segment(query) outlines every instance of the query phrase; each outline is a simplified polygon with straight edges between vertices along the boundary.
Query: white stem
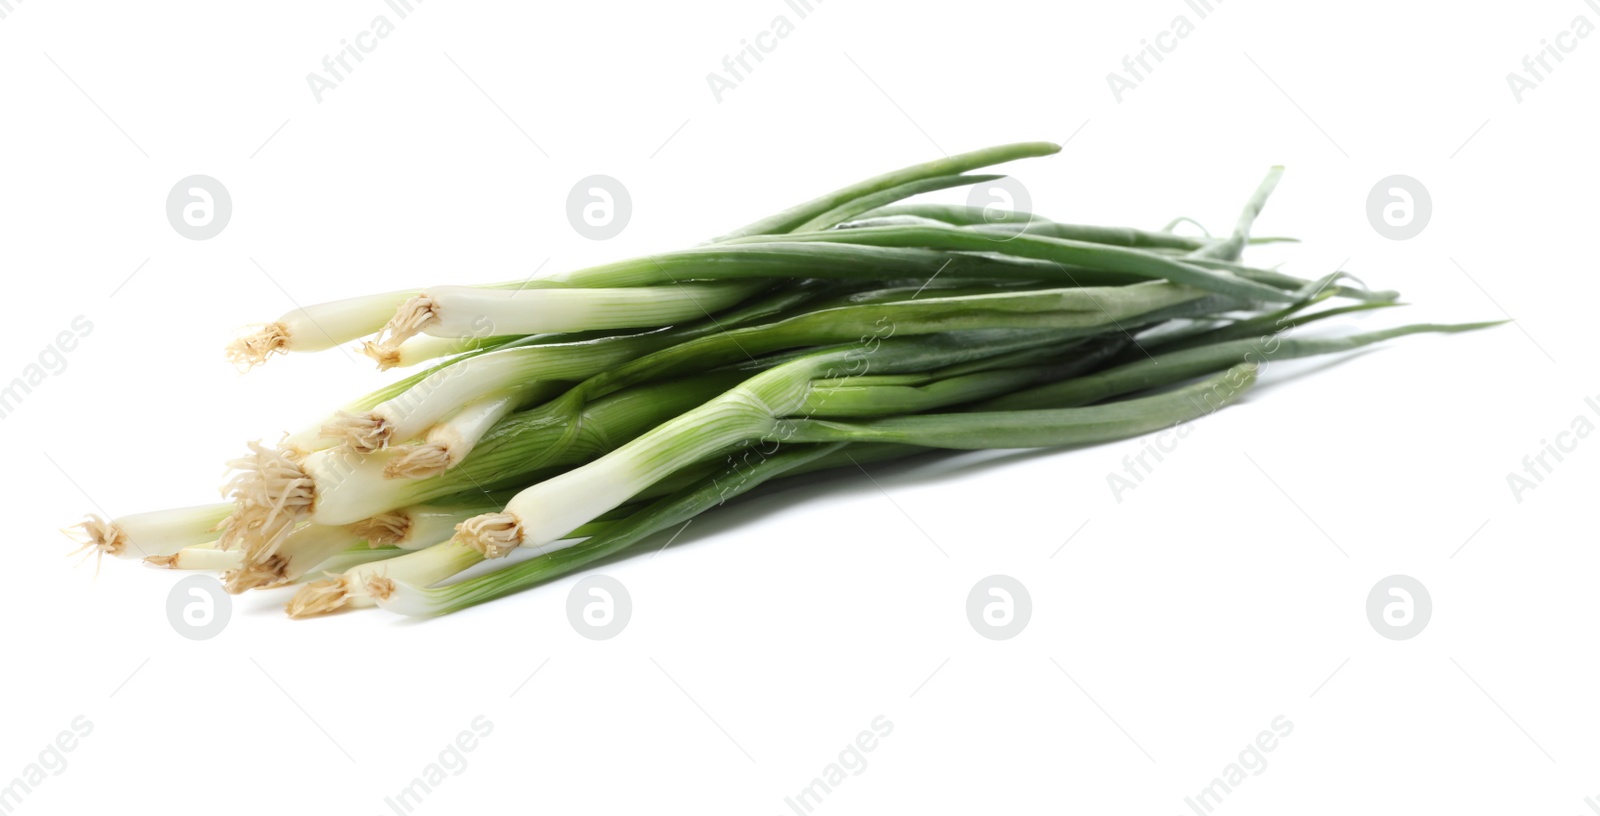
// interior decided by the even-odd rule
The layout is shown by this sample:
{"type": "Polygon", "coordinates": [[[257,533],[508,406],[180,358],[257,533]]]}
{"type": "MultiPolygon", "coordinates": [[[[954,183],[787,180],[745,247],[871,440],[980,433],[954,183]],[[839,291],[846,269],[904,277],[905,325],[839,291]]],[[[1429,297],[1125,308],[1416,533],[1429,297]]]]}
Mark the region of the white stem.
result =
{"type": "Polygon", "coordinates": [[[520,393],[524,402],[554,388],[553,381],[585,378],[634,358],[639,350],[630,343],[572,343],[498,350],[452,364],[424,378],[400,394],[364,412],[343,412],[322,427],[321,435],[348,445],[357,452],[369,452],[416,438],[463,406],[491,396],[520,393]]]}
{"type": "Polygon", "coordinates": [[[451,418],[432,427],[424,438],[428,442],[451,450],[453,463],[459,462],[472,448],[495,424],[515,410],[519,403],[520,394],[513,393],[488,397],[467,405],[451,418]]]}
{"type": "Polygon", "coordinates": [[[379,331],[401,302],[414,295],[415,291],[397,291],[328,302],[292,310],[278,320],[290,329],[289,351],[316,351],[328,349],[379,331]]]}
{"type": "Polygon", "coordinates": [[[237,568],[243,564],[244,554],[238,550],[225,551],[217,548],[216,541],[188,547],[170,555],[148,557],[144,560],[153,566],[179,570],[198,570],[220,572],[237,568]]]}
{"type": "Polygon", "coordinates": [[[553,288],[513,290],[460,287],[436,287],[426,292],[432,303],[432,318],[420,327],[425,334],[444,337],[471,337],[662,326],[698,318],[734,305],[765,284],[745,282],[719,283],[688,283],[671,286],[616,288],[553,288]]]}
{"type": "Polygon", "coordinates": [[[343,449],[331,449],[313,454],[300,463],[301,469],[311,481],[314,500],[314,520],[320,524],[333,525],[351,524],[405,505],[395,498],[405,483],[383,479],[385,468],[399,451],[391,449],[364,456],[355,454],[343,449]]]}
{"type": "Polygon", "coordinates": [[[430,483],[384,479],[385,470],[401,451],[391,449],[364,456],[341,449],[318,451],[297,462],[276,451],[251,442],[252,454],[231,463],[238,471],[229,484],[230,495],[237,501],[222,533],[223,549],[244,548],[248,564],[261,564],[274,555],[297,525],[307,521],[326,526],[352,525],[418,502],[428,491],[430,483]]]}
{"type": "Polygon", "coordinates": [[[430,547],[449,540],[460,523],[476,515],[493,510],[483,505],[475,505],[455,507],[419,505],[408,509],[412,521],[406,536],[395,542],[394,546],[409,550],[418,550],[430,547]]]}
{"type": "Polygon", "coordinates": [[[224,551],[213,549],[186,548],[174,556],[175,560],[171,566],[173,569],[223,572],[236,568],[242,564],[243,554],[238,551],[224,551]]]}
{"type": "Polygon", "coordinates": [[[283,585],[300,577],[337,554],[361,543],[361,539],[343,527],[306,523],[287,535],[280,546],[269,556],[253,560],[247,553],[243,564],[225,575],[225,584],[229,592],[237,593],[250,589],[283,585]]]}
{"type": "Polygon", "coordinates": [[[377,343],[369,342],[363,344],[363,353],[377,362],[380,371],[398,367],[407,367],[476,349],[483,343],[483,337],[452,338],[423,336],[410,338],[396,347],[387,348],[377,343]]]}
{"type": "MultiPolygon", "coordinates": [[[[532,548],[541,553],[560,549],[560,541],[573,530],[616,507],[682,467],[701,460],[741,440],[755,438],[771,427],[773,410],[742,387],[726,393],[689,413],[680,415],[598,459],[524,489],[508,502],[503,513],[480,518],[514,521],[514,546],[532,548]]],[[[499,546],[497,522],[486,523],[492,557],[499,546]]],[[[476,518],[462,527],[464,532],[471,531],[476,518]]],[[[804,379],[794,399],[803,395],[804,379]]]]}
{"type": "Polygon", "coordinates": [[[171,509],[126,515],[107,521],[92,515],[79,526],[78,540],[87,548],[92,548],[104,555],[127,559],[171,555],[185,548],[215,540],[219,526],[233,510],[233,504],[221,503],[171,509]]]}
{"type": "Polygon", "coordinates": [[[459,523],[479,514],[498,510],[500,505],[491,501],[462,505],[415,505],[386,512],[347,526],[352,534],[366,541],[369,547],[387,546],[408,550],[421,549],[450,539],[459,523]]]}
{"type": "Polygon", "coordinates": [[[405,392],[373,409],[366,415],[388,427],[388,443],[393,444],[416,438],[460,407],[492,396],[526,397],[536,384],[528,382],[529,375],[537,372],[540,354],[531,353],[489,353],[452,365],[424,379],[405,392]]]}
{"type": "Polygon", "coordinates": [[[398,305],[416,292],[383,293],[311,305],[289,311],[254,334],[236,339],[228,348],[228,356],[237,364],[248,366],[260,364],[274,353],[321,351],[381,330],[398,305]]]}
{"type": "Polygon", "coordinates": [[[353,579],[349,591],[352,597],[370,600],[375,593],[380,596],[388,594],[380,581],[375,587],[372,578],[381,578],[421,586],[428,586],[448,579],[481,562],[484,558],[476,550],[458,543],[448,541],[381,562],[355,567],[344,573],[353,579]]]}
{"type": "Polygon", "coordinates": [[[335,446],[337,441],[323,437],[322,428],[325,422],[321,422],[313,426],[306,426],[298,431],[285,434],[278,444],[278,448],[293,459],[301,460],[313,453],[335,446]]]}
{"type": "Polygon", "coordinates": [[[357,547],[336,554],[323,562],[314,571],[301,576],[300,581],[305,581],[315,576],[341,573],[356,566],[397,557],[401,553],[393,548],[380,548],[376,549],[357,547]]]}
{"type": "Polygon", "coordinates": [[[459,464],[493,426],[514,411],[524,400],[518,392],[484,397],[468,405],[446,420],[436,424],[429,429],[422,444],[407,450],[389,464],[385,471],[385,477],[415,479],[435,475],[459,464]]]}
{"type": "Polygon", "coordinates": [[[755,439],[770,431],[778,418],[803,405],[813,379],[859,353],[853,349],[808,355],[760,373],[692,410],[672,418],[600,458],[523,489],[508,502],[503,512],[471,519],[463,524],[457,537],[495,558],[518,546],[544,553],[563,548],[562,540],[579,527],[621,504],[673,473],[742,442],[755,439]]]}
{"type": "Polygon", "coordinates": [[[362,540],[344,527],[307,524],[290,534],[277,554],[288,559],[283,571],[284,578],[292,580],[306,574],[340,552],[363,544],[362,540]]]}
{"type": "Polygon", "coordinates": [[[386,611],[410,617],[419,618],[432,617],[444,611],[448,606],[437,597],[425,591],[426,587],[392,579],[387,594],[382,599],[374,599],[379,607],[386,611]]]}
{"type": "Polygon", "coordinates": [[[328,613],[343,608],[372,606],[377,598],[388,598],[397,582],[426,586],[445,580],[482,561],[482,557],[476,550],[453,542],[447,542],[381,561],[354,566],[332,579],[313,582],[302,588],[289,603],[287,609],[291,617],[299,618],[328,613]]]}

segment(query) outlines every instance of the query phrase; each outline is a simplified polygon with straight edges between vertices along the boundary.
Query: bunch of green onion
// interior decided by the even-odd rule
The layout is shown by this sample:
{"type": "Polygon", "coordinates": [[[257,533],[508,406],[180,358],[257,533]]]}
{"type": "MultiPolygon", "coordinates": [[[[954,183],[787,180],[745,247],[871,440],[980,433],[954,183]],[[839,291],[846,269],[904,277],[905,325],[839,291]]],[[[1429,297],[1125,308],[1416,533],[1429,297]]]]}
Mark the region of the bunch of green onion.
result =
{"type": "Polygon", "coordinates": [[[1493,324],[1413,325],[1338,337],[1288,336],[1287,330],[1340,314],[1397,305],[1395,292],[1370,291],[1339,270],[1310,280],[1245,264],[1241,254],[1252,244],[1251,227],[1281,173],[1273,168],[1226,237],[1063,223],[1036,215],[908,201],[920,194],[997,179],[969,171],[1058,151],[1056,144],[1022,142],[954,156],[882,175],[817,198],[695,247],[523,281],[390,292],[296,309],[228,347],[231,360],[249,367],[279,353],[321,350],[357,340],[380,367],[421,366],[420,371],[331,411],[324,421],[233,460],[226,502],[82,523],[78,535],[94,552],[174,568],[218,571],[231,592],[298,585],[287,609],[295,617],[372,604],[413,617],[451,612],[568,574],[769,483],[800,474],[907,457],[931,450],[1077,446],[1137,436],[1208,415],[1236,400],[1255,383],[1260,362],[1342,352],[1412,333],[1465,331],[1493,324]]]}

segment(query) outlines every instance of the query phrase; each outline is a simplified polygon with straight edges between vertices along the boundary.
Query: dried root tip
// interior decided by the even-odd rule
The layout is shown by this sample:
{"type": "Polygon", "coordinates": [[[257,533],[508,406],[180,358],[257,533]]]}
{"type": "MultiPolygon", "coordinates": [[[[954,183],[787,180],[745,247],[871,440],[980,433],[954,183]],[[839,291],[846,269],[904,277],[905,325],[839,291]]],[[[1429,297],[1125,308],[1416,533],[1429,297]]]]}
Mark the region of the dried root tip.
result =
{"type": "Polygon", "coordinates": [[[520,525],[515,516],[507,513],[492,513],[474,517],[456,525],[455,540],[461,544],[475,549],[487,559],[504,557],[519,546],[522,538],[520,525]]]}
{"type": "Polygon", "coordinates": [[[386,448],[394,432],[391,424],[386,420],[371,414],[356,414],[340,411],[333,420],[325,424],[319,431],[320,435],[327,438],[338,439],[355,452],[363,454],[371,453],[386,448]]]}
{"type": "Polygon", "coordinates": [[[396,352],[401,343],[421,332],[431,323],[437,320],[437,305],[427,294],[421,294],[406,300],[380,333],[378,341],[374,345],[377,353],[382,354],[396,352]]]}
{"type": "Polygon", "coordinates": [[[176,569],[176,564],[179,556],[175,555],[149,556],[144,559],[145,563],[154,567],[168,569],[176,569]]]}
{"type": "Polygon", "coordinates": [[[433,476],[446,471],[455,464],[448,448],[437,443],[426,443],[411,447],[385,465],[383,476],[387,479],[419,479],[433,476]]]}
{"type": "Polygon", "coordinates": [[[411,529],[412,523],[411,517],[407,513],[395,511],[381,514],[352,524],[347,527],[351,534],[364,539],[371,548],[395,545],[404,539],[411,529]]]}
{"type": "Polygon", "coordinates": [[[230,593],[239,594],[251,589],[276,587],[288,583],[286,572],[289,562],[283,555],[273,555],[257,563],[248,563],[237,569],[229,571],[223,575],[225,589],[230,593]]]}
{"type": "MultiPolygon", "coordinates": [[[[303,439],[297,435],[284,432],[281,436],[276,448],[280,454],[291,461],[298,463],[304,461],[307,457],[316,452],[316,450],[306,446],[303,439]]],[[[225,525],[219,524],[217,529],[221,529],[225,525]]]]}
{"type": "Polygon", "coordinates": [[[291,618],[298,619],[331,613],[344,607],[348,599],[347,578],[341,576],[336,578],[314,581],[303,586],[286,605],[286,611],[291,618]]]}
{"type": "Polygon", "coordinates": [[[311,512],[315,501],[315,483],[291,456],[282,451],[265,448],[257,442],[250,442],[251,454],[228,463],[237,473],[225,488],[226,494],[235,501],[237,510],[226,519],[218,547],[224,551],[243,546],[248,561],[255,562],[275,553],[282,540],[298,521],[311,512]]]}
{"type": "Polygon", "coordinates": [[[372,575],[367,578],[365,589],[368,596],[377,601],[384,601],[389,599],[396,590],[395,581],[380,575],[372,575]]]}
{"type": "Polygon", "coordinates": [[[379,371],[387,370],[399,366],[401,362],[401,357],[397,348],[385,348],[373,342],[368,341],[363,343],[362,350],[365,355],[377,362],[379,371]]]}
{"type": "Polygon", "coordinates": [[[97,557],[105,555],[118,556],[123,553],[129,542],[127,535],[119,526],[96,515],[91,514],[85,517],[85,521],[65,531],[69,537],[81,545],[76,552],[91,550],[97,557]]]}
{"type": "Polygon", "coordinates": [[[275,322],[263,325],[256,333],[237,338],[229,343],[226,349],[226,355],[231,363],[243,370],[262,364],[274,353],[284,353],[288,352],[289,332],[284,324],[275,322]]]}

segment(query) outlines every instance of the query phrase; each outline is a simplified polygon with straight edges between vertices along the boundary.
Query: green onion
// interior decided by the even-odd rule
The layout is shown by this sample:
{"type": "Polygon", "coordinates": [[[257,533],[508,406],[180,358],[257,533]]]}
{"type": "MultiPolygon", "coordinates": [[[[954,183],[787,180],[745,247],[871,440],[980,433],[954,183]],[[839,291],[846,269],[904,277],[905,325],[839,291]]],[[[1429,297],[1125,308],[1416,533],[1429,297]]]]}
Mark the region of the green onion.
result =
{"type": "Polygon", "coordinates": [[[408,615],[439,615],[539,584],[605,558],[775,480],[937,450],[1078,446],[1137,436],[1199,419],[1238,400],[1276,360],[1342,353],[1415,334],[1464,332],[1496,325],[1419,323],[1358,333],[1309,333],[1335,317],[1399,306],[1396,292],[1369,289],[1342,268],[1308,277],[1253,265],[1242,257],[1254,245],[1290,239],[1251,236],[1282,169],[1267,172],[1224,237],[1178,235],[1179,218],[1160,231],[1058,222],[1038,215],[911,200],[918,196],[1002,178],[974,171],[1012,160],[1049,155],[1060,146],[1037,142],[998,146],[904,168],[828,193],[702,244],[523,280],[393,291],[297,309],[230,347],[230,358],[247,367],[281,352],[319,350],[358,340],[382,368],[416,365],[423,369],[343,404],[270,448],[257,442],[230,464],[229,503],[85,521],[76,533],[88,550],[173,568],[219,570],[232,592],[303,584],[287,605],[293,618],[376,605],[408,615]]]}
{"type": "Polygon", "coordinates": [[[83,550],[91,550],[97,557],[106,555],[127,559],[170,555],[187,547],[215,540],[219,527],[229,516],[233,509],[232,504],[222,503],[179,508],[120,516],[108,521],[91,514],[73,530],[83,550]]]}
{"type": "Polygon", "coordinates": [[[365,543],[361,537],[345,527],[305,524],[288,533],[269,555],[253,559],[250,552],[246,550],[244,562],[224,575],[224,582],[228,592],[237,593],[256,588],[284,585],[307,573],[337,553],[365,543]]]}
{"type": "MultiPolygon", "coordinates": [[[[452,414],[474,405],[485,407],[489,401],[514,408],[551,396],[552,382],[581,379],[669,346],[784,313],[818,294],[812,289],[770,295],[716,318],[710,317],[673,328],[647,333],[574,340],[559,335],[537,344],[511,343],[441,365],[406,380],[405,388],[386,391],[382,400],[367,399],[335,414],[317,433],[318,441],[335,440],[357,453],[370,453],[427,433],[452,414]]],[[[461,440],[453,450],[447,450],[447,466],[460,461],[481,436],[473,437],[473,425],[481,426],[480,417],[467,417],[439,441],[448,449],[451,435],[461,440]]],[[[426,475],[438,462],[430,451],[416,463],[397,466],[395,474],[426,475]]],[[[317,444],[304,439],[301,448],[317,444]]],[[[311,449],[331,447],[322,443],[311,449]]]]}
{"type": "Polygon", "coordinates": [[[322,525],[348,525],[390,510],[472,490],[492,490],[517,485],[541,471],[553,473],[587,460],[700,403],[738,380],[738,372],[716,372],[684,380],[623,390],[584,408],[572,433],[554,418],[553,407],[517,413],[499,423],[460,465],[435,476],[413,480],[385,478],[385,469],[402,451],[394,448],[365,457],[334,450],[319,451],[298,461],[253,442],[250,455],[230,463],[236,474],[227,488],[237,504],[222,533],[224,548],[244,547],[248,565],[265,565],[295,525],[306,520],[322,525]],[[543,458],[540,454],[560,444],[559,450],[543,458]]]}
{"type": "Polygon", "coordinates": [[[1378,342],[1418,333],[1458,333],[1500,325],[1499,321],[1455,325],[1419,324],[1337,338],[1305,338],[1269,336],[1244,340],[1233,340],[1160,354],[1087,376],[1017,392],[983,403],[982,409],[998,411],[1024,411],[1035,407],[1085,405],[1122,394],[1170,384],[1230,367],[1240,363],[1264,364],[1270,360],[1286,360],[1355,350],[1378,342]]]}
{"type": "Polygon", "coordinates": [[[789,231],[802,232],[829,229],[871,210],[919,194],[997,180],[1005,177],[997,175],[948,175],[921,179],[901,184],[851,200],[818,215],[789,231]]]}
{"type": "Polygon", "coordinates": [[[1280,181],[1284,167],[1275,165],[1267,174],[1243,209],[1239,216],[1234,230],[1228,238],[1211,243],[1189,254],[1188,258],[1213,258],[1228,261],[1237,261],[1249,241],[1250,233],[1254,222],[1262,210],[1267,199],[1280,181]]]}
{"type": "MultiPolygon", "coordinates": [[[[868,247],[908,250],[935,250],[944,253],[993,253],[1025,260],[1052,262],[1058,268],[1055,276],[1078,285],[1094,285],[1101,282],[1131,283],[1140,280],[1165,280],[1248,301],[1283,302],[1292,299],[1282,290],[1239,277],[1223,274],[1170,257],[1107,244],[1043,236],[1022,232],[1000,235],[948,226],[912,226],[864,228],[789,236],[789,240],[846,244],[849,248],[868,247]]],[[[1027,269],[1038,275],[1040,267],[977,265],[959,272],[965,274],[1027,269]]],[[[1022,271],[1013,271],[1012,276],[1023,277],[1022,271]]]]}
{"type": "Polygon", "coordinates": [[[318,351],[332,348],[382,329],[398,305],[417,293],[401,291],[385,293],[317,304],[292,310],[276,320],[261,326],[255,333],[235,339],[227,348],[227,356],[235,365],[246,368],[261,364],[274,354],[318,351]]]}
{"type": "Polygon", "coordinates": [[[925,370],[1059,341],[1062,334],[1017,330],[988,330],[885,340],[873,347],[850,346],[813,353],[762,372],[700,406],[671,419],[599,459],[528,487],[508,502],[504,511],[463,522],[457,538],[496,558],[519,546],[546,548],[582,524],[615,507],[679,469],[771,433],[779,420],[803,408],[813,380],[833,378],[845,374],[925,370]]]}
{"type": "MultiPolygon", "coordinates": [[[[477,550],[449,539],[437,544],[384,559],[374,559],[352,564],[343,570],[324,568],[324,572],[335,573],[331,577],[306,584],[288,602],[285,609],[293,619],[327,614],[346,608],[368,607],[391,594],[396,584],[427,586],[445,580],[482,562],[485,556],[477,550]]],[[[589,537],[607,529],[616,523],[612,520],[596,520],[574,531],[575,536],[589,537]]]]}
{"type": "Polygon", "coordinates": [[[224,551],[217,547],[217,541],[182,548],[178,552],[167,555],[152,555],[144,558],[145,563],[158,568],[182,570],[204,570],[218,572],[223,572],[237,568],[243,564],[244,554],[239,550],[224,551]]]}
{"type": "Polygon", "coordinates": [[[766,436],[771,439],[795,443],[841,442],[875,442],[957,449],[1021,448],[1091,444],[1136,436],[1203,417],[1235,401],[1256,382],[1256,365],[1241,364],[1201,381],[1164,394],[1091,407],[1038,410],[1005,410],[893,417],[853,423],[807,419],[788,420],[776,424],[766,436]]]}
{"type": "Polygon", "coordinates": [[[730,307],[765,287],[764,282],[690,283],[656,287],[647,286],[617,289],[593,288],[562,288],[492,289],[472,287],[435,287],[408,300],[385,326],[372,352],[380,356],[396,350],[403,341],[420,333],[441,337],[481,337],[491,332],[527,334],[661,326],[691,320],[730,307]]]}
{"type": "Polygon", "coordinates": [[[848,186],[755,222],[718,238],[722,241],[753,235],[770,235],[790,232],[820,216],[853,202],[921,180],[950,176],[1019,159],[1045,156],[1060,152],[1060,145],[1047,142],[1028,142],[991,147],[911,166],[848,186]]]}
{"type": "Polygon", "coordinates": [[[735,465],[659,502],[583,541],[474,578],[430,590],[425,582],[392,580],[376,602],[387,610],[411,616],[431,616],[454,611],[538,584],[624,550],[656,532],[685,521],[733,497],[842,448],[844,446],[797,446],[761,459],[752,466],[735,465]]]}

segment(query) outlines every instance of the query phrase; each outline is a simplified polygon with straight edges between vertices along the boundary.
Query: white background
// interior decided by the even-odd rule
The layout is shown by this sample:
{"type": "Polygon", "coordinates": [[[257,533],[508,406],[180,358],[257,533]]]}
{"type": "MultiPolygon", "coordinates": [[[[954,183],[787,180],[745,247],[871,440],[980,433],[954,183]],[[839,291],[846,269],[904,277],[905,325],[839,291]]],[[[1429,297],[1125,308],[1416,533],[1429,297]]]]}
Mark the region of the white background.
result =
{"type": "Polygon", "coordinates": [[[17,376],[79,314],[94,330],[1,425],[7,511],[0,784],[8,783],[80,714],[94,729],[16,812],[376,813],[478,715],[494,724],[465,767],[430,794],[416,812],[778,812],[880,714],[895,728],[815,812],[1094,812],[1175,814],[1279,714],[1295,727],[1217,813],[1583,813],[1598,795],[1593,504],[1600,441],[1585,441],[1518,503],[1505,477],[1588,408],[1595,378],[1594,109],[1600,37],[1590,36],[1518,103],[1505,80],[1541,42],[1600,12],[1575,0],[1540,0],[1492,10],[1447,3],[1310,5],[1229,0],[1202,22],[1183,2],[920,4],[828,0],[802,21],[784,2],[525,5],[429,0],[318,103],[304,77],[387,8],[380,0],[258,4],[14,1],[0,25],[1,381],[17,376]],[[1223,230],[1269,164],[1289,167],[1256,232],[1297,235],[1304,244],[1246,256],[1310,277],[1343,265],[1415,305],[1320,330],[1514,316],[1519,323],[1474,335],[1410,338],[1340,362],[1276,365],[1245,402],[1204,421],[1143,484],[1117,501],[1105,482],[1138,440],[1069,453],[974,455],[848,474],[723,510],[697,522],[669,549],[605,567],[631,590],[635,617],[620,638],[596,643],[575,635],[563,611],[574,577],[448,618],[417,624],[378,611],[290,622],[278,594],[239,597],[223,635],[199,644],[177,636],[164,613],[173,574],[122,561],[74,568],[58,530],[93,510],[114,514],[213,500],[225,459],[382,382],[363,360],[338,352],[284,359],[240,377],[219,353],[234,329],[303,304],[408,285],[497,280],[691,244],[823,191],[938,154],[1029,138],[1068,141],[1060,155],[1015,166],[1039,212],[1064,220],[1157,227],[1181,213],[1223,230]],[[632,191],[633,221],[610,242],[579,238],[564,216],[569,187],[594,172],[616,176],[632,191]],[[171,185],[194,172],[222,179],[235,202],[231,224],[208,242],[180,238],[163,214],[171,185]],[[1012,641],[980,639],[965,620],[967,591],[994,572],[1019,578],[1033,596],[1033,621],[1012,641]],[[1432,592],[1434,619],[1415,640],[1381,639],[1364,616],[1368,589],[1395,572],[1415,576],[1432,592]],[[1433,221],[1412,241],[1386,241],[1366,221],[1365,198],[1377,179],[1413,175],[1432,191],[1433,221]],[[1118,104],[1105,76],[1182,13],[1197,29],[1118,104]],[[796,28],[719,104],[705,77],[782,13],[796,28]]]}

